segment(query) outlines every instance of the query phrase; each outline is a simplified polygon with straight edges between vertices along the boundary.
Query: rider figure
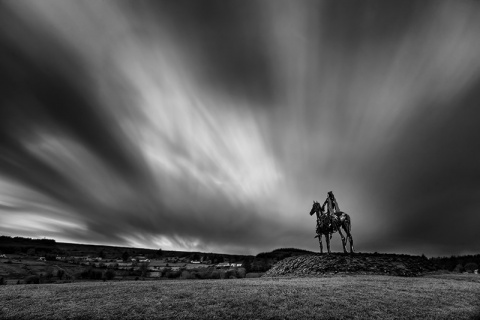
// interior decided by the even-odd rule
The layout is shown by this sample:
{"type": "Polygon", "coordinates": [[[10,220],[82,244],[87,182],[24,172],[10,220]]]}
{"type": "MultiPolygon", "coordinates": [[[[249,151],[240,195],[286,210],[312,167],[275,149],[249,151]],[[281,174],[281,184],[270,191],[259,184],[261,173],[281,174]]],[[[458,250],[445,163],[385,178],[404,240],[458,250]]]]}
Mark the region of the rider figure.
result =
{"type": "Polygon", "coordinates": [[[326,204],[328,205],[327,208],[327,210],[329,214],[333,214],[340,211],[338,204],[338,203],[335,198],[332,191],[331,190],[328,194],[327,198],[322,206],[322,210],[326,204]]]}
{"type": "Polygon", "coordinates": [[[331,227],[332,220],[334,213],[341,211],[339,209],[339,208],[338,204],[334,196],[332,191],[331,190],[328,194],[327,198],[322,206],[322,211],[324,211],[324,208],[326,204],[327,206],[327,215],[328,213],[330,220],[329,218],[330,224],[329,222],[329,227],[331,227]]]}

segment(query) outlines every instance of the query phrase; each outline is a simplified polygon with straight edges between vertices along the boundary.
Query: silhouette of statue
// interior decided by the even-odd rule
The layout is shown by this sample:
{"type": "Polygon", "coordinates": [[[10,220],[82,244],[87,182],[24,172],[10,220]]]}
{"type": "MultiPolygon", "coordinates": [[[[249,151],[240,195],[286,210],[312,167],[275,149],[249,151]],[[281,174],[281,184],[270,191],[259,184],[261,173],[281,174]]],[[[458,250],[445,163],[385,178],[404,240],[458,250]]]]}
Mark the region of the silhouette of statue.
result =
{"type": "Polygon", "coordinates": [[[353,239],[351,233],[351,220],[348,214],[339,210],[338,202],[336,200],[332,192],[330,191],[326,200],[322,206],[317,201],[313,201],[313,205],[310,213],[311,217],[316,212],[317,220],[317,224],[316,231],[318,239],[319,239],[320,253],[323,253],[322,235],[324,235],[326,241],[328,253],[331,253],[330,248],[330,241],[332,234],[338,231],[341,237],[344,253],[348,253],[346,247],[348,238],[350,245],[350,253],[354,253],[353,239]],[[346,232],[346,239],[341,230],[342,229],[346,232]],[[326,204],[327,206],[327,211],[324,211],[326,204]]]}
{"type": "Polygon", "coordinates": [[[332,214],[336,212],[340,212],[340,210],[337,202],[334,196],[332,191],[331,190],[328,194],[327,198],[322,206],[322,212],[326,204],[327,206],[328,204],[327,209],[330,214],[332,214]]]}

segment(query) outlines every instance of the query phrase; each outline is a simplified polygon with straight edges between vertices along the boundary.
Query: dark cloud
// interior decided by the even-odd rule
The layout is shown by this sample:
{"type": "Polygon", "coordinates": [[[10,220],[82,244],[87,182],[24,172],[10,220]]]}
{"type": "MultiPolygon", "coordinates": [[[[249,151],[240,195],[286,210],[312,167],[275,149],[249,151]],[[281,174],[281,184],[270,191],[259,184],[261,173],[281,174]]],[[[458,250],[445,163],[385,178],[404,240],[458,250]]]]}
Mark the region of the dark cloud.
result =
{"type": "Polygon", "coordinates": [[[160,28],[166,28],[181,44],[187,54],[193,59],[196,70],[196,75],[224,94],[233,96],[237,98],[260,101],[267,105],[271,106],[273,90],[273,73],[267,45],[267,37],[261,3],[254,1],[229,1],[209,0],[196,3],[182,0],[173,2],[169,1],[157,1],[125,2],[125,6],[132,9],[141,16],[159,21],[160,28]]]}
{"type": "Polygon", "coordinates": [[[108,120],[102,112],[102,107],[94,97],[93,88],[88,88],[89,75],[84,72],[85,66],[78,56],[58,40],[33,26],[6,8],[2,13],[2,33],[0,37],[2,48],[0,63],[2,71],[1,80],[2,91],[1,102],[0,133],[3,152],[9,155],[1,159],[4,173],[14,177],[24,179],[35,185],[42,191],[55,191],[47,185],[55,184],[55,189],[74,188],[63,180],[56,170],[29,154],[24,145],[26,139],[34,138],[39,129],[57,131],[56,134],[69,135],[97,155],[112,168],[134,180],[139,173],[136,161],[128,151],[130,145],[120,136],[115,124],[108,120]]]}
{"type": "MultiPolygon", "coordinates": [[[[352,216],[354,239],[359,250],[440,254],[472,253],[480,249],[475,241],[478,205],[479,153],[476,148],[480,76],[479,3],[405,1],[387,4],[381,1],[346,2],[288,1],[151,1],[108,3],[45,2],[39,3],[24,1],[1,3],[0,14],[0,116],[1,232],[32,236],[48,236],[70,241],[212,251],[255,253],[278,247],[318,248],[313,236],[314,219],[308,215],[312,200],[322,201],[327,191],[334,190],[342,208],[352,216]]],[[[335,241],[333,249],[340,250],[340,241],[335,241]]]]}

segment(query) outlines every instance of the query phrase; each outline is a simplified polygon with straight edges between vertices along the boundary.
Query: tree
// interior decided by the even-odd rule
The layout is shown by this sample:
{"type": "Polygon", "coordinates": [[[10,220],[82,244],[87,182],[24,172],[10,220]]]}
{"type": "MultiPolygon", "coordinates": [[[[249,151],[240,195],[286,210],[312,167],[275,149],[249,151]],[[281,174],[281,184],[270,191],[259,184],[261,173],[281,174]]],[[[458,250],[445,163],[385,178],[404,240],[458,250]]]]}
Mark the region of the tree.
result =
{"type": "Polygon", "coordinates": [[[250,259],[248,258],[246,258],[243,263],[243,267],[245,268],[246,272],[250,272],[252,268],[250,259]]]}
{"type": "Polygon", "coordinates": [[[467,263],[464,268],[465,268],[466,271],[472,273],[474,272],[474,270],[478,269],[478,264],[477,264],[473,262],[469,262],[471,263],[467,263]]]}
{"type": "Polygon", "coordinates": [[[463,264],[457,264],[456,268],[455,266],[454,272],[464,272],[465,269],[464,268],[462,265],[463,264]]]}
{"type": "Polygon", "coordinates": [[[65,274],[65,271],[63,269],[59,269],[58,271],[57,269],[57,277],[61,280],[65,274]]]}
{"type": "Polygon", "coordinates": [[[191,259],[195,261],[201,260],[200,259],[200,257],[198,253],[197,253],[193,254],[193,255],[191,259]]]}
{"type": "Polygon", "coordinates": [[[163,254],[163,252],[161,248],[159,248],[156,253],[157,256],[161,257],[163,254]]]}
{"type": "Polygon", "coordinates": [[[127,251],[125,251],[122,255],[122,257],[123,261],[127,261],[129,257],[129,255],[127,251]]]}
{"type": "Polygon", "coordinates": [[[141,273],[142,277],[146,277],[148,270],[149,262],[142,262],[141,264],[140,262],[139,269],[141,273]]]}
{"type": "Polygon", "coordinates": [[[108,280],[112,280],[115,276],[115,271],[110,269],[106,271],[104,275],[105,279],[108,280]]]}

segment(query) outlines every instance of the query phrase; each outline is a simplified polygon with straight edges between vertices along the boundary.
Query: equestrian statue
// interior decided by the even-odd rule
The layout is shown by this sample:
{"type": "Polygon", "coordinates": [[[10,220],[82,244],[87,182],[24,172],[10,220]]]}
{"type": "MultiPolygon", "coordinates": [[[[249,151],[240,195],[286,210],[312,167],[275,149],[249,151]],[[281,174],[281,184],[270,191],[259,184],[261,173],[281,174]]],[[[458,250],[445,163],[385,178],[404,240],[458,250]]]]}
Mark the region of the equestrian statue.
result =
{"type": "Polygon", "coordinates": [[[348,238],[350,245],[350,253],[354,253],[353,240],[351,233],[351,221],[350,217],[347,213],[340,211],[338,203],[335,198],[331,190],[322,206],[318,201],[313,201],[313,206],[310,212],[311,217],[315,212],[317,217],[316,236],[314,237],[319,239],[320,253],[323,253],[322,236],[324,234],[327,246],[327,250],[329,254],[331,253],[330,248],[330,241],[333,233],[339,232],[342,242],[344,253],[348,253],[346,247],[348,238]],[[341,228],[345,231],[346,237],[342,234],[341,228]],[[327,210],[325,212],[325,206],[327,206],[327,210]]]}

